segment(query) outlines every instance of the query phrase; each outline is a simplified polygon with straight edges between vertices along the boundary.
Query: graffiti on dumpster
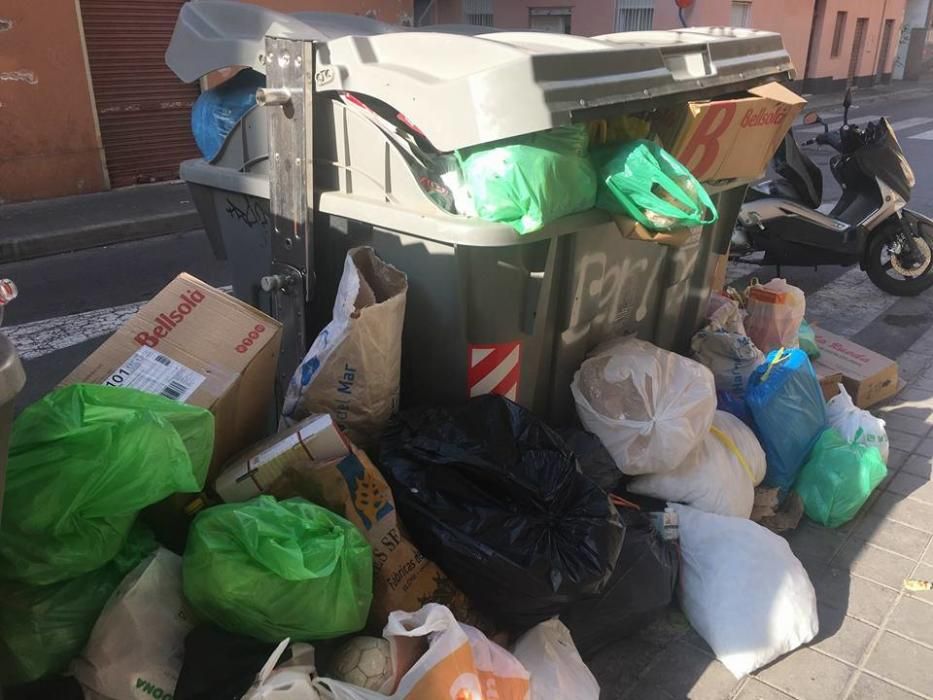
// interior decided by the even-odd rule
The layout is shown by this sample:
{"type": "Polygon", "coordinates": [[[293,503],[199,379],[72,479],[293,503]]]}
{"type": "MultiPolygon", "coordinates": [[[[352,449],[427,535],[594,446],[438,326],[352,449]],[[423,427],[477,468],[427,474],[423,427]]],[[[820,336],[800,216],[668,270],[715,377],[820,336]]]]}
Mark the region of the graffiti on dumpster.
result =
{"type": "Polygon", "coordinates": [[[591,329],[610,326],[615,334],[630,332],[648,315],[651,294],[661,267],[645,258],[624,258],[620,263],[612,264],[604,252],[586,254],[580,259],[576,273],[577,283],[568,328],[562,335],[564,342],[569,343],[576,342],[588,336],[591,329]],[[640,284],[634,284],[632,280],[639,280],[640,284]]]}
{"type": "Polygon", "coordinates": [[[251,228],[257,225],[267,226],[269,222],[268,217],[263,208],[254,199],[244,195],[242,198],[242,205],[236,203],[233,197],[227,197],[225,211],[232,218],[241,221],[251,228]]]}

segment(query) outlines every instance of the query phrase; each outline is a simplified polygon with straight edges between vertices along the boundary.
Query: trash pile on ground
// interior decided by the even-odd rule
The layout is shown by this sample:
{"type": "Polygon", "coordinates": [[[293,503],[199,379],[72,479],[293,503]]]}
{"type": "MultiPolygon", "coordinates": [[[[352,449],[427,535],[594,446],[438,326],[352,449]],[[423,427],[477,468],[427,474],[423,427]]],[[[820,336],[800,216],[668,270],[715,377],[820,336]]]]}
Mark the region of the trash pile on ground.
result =
{"type": "Polygon", "coordinates": [[[801,331],[803,294],[781,280],[710,300],[709,324],[692,339],[693,360],[630,337],[596,346],[578,369],[571,386],[582,427],[557,432],[525,408],[501,396],[486,395],[455,406],[396,409],[406,277],[365,248],[350,250],[333,321],[295,374],[280,431],[258,442],[228,426],[253,413],[254,394],[240,394],[238,418],[225,415],[224,390],[196,369],[197,337],[181,335],[183,321],[170,326],[159,309],[172,303],[183,320],[213,303],[226,312],[212,319],[214,334],[242,344],[241,376],[279,341],[247,343],[246,321],[258,337],[276,324],[185,275],[172,283],[96,353],[105,360],[102,384],[68,383],[24,411],[14,424],[0,553],[3,562],[0,665],[4,685],[37,682],[65,673],[95,697],[271,698],[288,686],[293,697],[350,700],[433,697],[494,687],[502,698],[599,698],[599,688],[582,659],[643,627],[675,601],[731,672],[739,678],[815,637],[818,629],[815,594],[805,571],[781,538],[752,520],[758,486],[774,489],[777,504],[796,492],[810,518],[832,528],[850,520],[887,473],[884,422],[856,406],[841,383],[828,403],[806,352],[780,345],[801,331]],[[345,381],[364,388],[341,405],[327,395],[345,381]],[[155,339],[129,354],[123,336],[155,339]],[[385,343],[378,353],[364,340],[373,336],[385,343]],[[350,439],[351,433],[371,447],[368,454],[350,439]],[[219,446],[229,457],[214,467],[219,446]],[[754,327],[763,348],[744,332],[754,327]],[[222,661],[243,658],[235,670],[222,661]]]}
{"type": "MultiPolygon", "coordinates": [[[[473,398],[451,405],[400,405],[404,380],[402,356],[409,278],[366,246],[347,251],[332,315],[291,377],[277,411],[274,397],[282,327],[264,314],[184,273],[170,283],[46,397],[23,412],[13,426],[5,510],[0,528],[0,683],[37,692],[63,682],[91,698],[414,700],[445,698],[517,700],[598,700],[600,688],[584,661],[677,604],[730,671],[740,678],[814,638],[819,628],[814,588],[784,539],[760,523],[794,502],[818,523],[836,528],[852,518],[887,473],[885,424],[863,408],[889,391],[890,367],[863,352],[856,367],[835,361],[853,354],[804,320],[805,294],[782,279],[712,294],[706,325],[691,338],[689,357],[632,336],[603,337],[579,357],[569,387],[578,422],[557,426],[509,398],[504,375],[473,398]]],[[[460,171],[451,203],[468,199],[475,215],[530,233],[561,216],[598,206],[608,211],[632,245],[681,245],[717,219],[716,206],[701,182],[634,119],[621,124],[564,127],[457,152],[448,172],[460,171]],[[605,132],[592,152],[590,134],[605,132]]],[[[344,102],[405,140],[409,152],[423,157],[421,140],[401,116],[343,94],[344,102]]],[[[235,102],[255,86],[255,74],[228,88],[235,102]]],[[[197,123],[211,128],[213,95],[205,98],[197,123]]],[[[222,144],[204,137],[202,149],[215,154],[222,144]]]]}

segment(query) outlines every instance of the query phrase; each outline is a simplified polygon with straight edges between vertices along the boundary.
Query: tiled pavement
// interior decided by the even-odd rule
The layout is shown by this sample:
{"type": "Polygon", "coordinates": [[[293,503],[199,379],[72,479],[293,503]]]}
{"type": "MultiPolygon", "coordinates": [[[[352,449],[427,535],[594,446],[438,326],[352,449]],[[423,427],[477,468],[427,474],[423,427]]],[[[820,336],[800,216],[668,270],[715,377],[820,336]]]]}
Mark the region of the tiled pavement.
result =
{"type": "Polygon", "coordinates": [[[901,589],[904,577],[933,580],[933,328],[898,358],[906,386],[895,399],[875,411],[886,420],[891,447],[888,476],[854,520],[833,531],[805,520],[787,539],[806,568],[817,591],[821,630],[817,640],[738,682],[715,657],[676,609],[627,641],[600,652],[589,664],[601,683],[603,700],[899,700],[933,699],[933,592],[911,593],[901,589]]]}

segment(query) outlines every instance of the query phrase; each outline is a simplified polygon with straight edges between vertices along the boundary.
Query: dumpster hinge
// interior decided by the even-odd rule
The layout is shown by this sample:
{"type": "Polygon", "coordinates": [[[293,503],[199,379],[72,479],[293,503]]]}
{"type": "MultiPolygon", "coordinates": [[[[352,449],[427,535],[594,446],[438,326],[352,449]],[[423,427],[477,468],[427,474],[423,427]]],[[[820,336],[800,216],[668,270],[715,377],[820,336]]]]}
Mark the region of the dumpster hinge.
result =
{"type": "Polygon", "coordinates": [[[271,295],[273,316],[283,324],[282,352],[279,363],[279,377],[284,387],[308,347],[306,311],[314,286],[313,247],[313,118],[314,42],[271,37],[266,37],[264,61],[266,67],[267,87],[257,90],[257,103],[268,108],[270,204],[272,219],[271,251],[272,263],[269,273],[259,281],[262,289],[271,295]]]}

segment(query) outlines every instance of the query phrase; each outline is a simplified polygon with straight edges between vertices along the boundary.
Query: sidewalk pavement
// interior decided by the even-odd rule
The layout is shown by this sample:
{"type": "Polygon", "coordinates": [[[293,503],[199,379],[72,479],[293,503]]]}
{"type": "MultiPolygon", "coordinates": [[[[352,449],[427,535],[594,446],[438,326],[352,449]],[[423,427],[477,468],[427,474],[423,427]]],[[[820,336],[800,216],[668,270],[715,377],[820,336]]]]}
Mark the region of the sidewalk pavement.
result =
{"type": "MultiPolygon", "coordinates": [[[[853,103],[862,106],[881,101],[899,101],[917,99],[933,95],[933,78],[919,81],[893,81],[888,84],[881,84],[867,88],[852,88],[853,103]]],[[[814,94],[802,93],[808,102],[804,110],[815,110],[831,108],[837,108],[841,110],[845,90],[838,92],[814,94]]]]}
{"type": "Polygon", "coordinates": [[[693,631],[681,613],[674,610],[627,641],[604,650],[589,662],[603,689],[602,700],[933,700],[933,591],[911,593],[902,588],[904,578],[933,579],[933,327],[897,358],[906,387],[892,400],[872,411],[886,420],[890,443],[889,474],[854,520],[837,529],[822,528],[804,518],[798,529],[786,535],[792,549],[807,569],[817,594],[821,630],[815,641],[738,682],[715,657],[704,641],[693,631]]]}
{"type": "Polygon", "coordinates": [[[12,204],[0,205],[0,261],[11,262],[201,228],[200,219],[193,205],[186,185],[182,182],[169,182],[118,189],[107,192],[12,204]]]}

